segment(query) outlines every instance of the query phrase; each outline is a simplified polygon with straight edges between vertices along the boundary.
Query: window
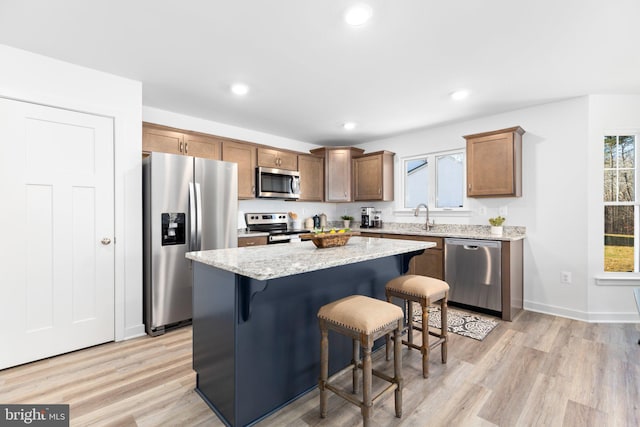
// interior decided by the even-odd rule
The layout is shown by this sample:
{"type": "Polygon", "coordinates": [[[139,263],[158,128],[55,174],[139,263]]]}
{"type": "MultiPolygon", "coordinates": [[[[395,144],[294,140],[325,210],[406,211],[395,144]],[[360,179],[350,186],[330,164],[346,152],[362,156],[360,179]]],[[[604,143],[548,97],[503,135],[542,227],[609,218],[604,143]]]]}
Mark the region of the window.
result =
{"type": "Polygon", "coordinates": [[[464,151],[459,150],[455,151],[434,153],[403,158],[403,183],[404,187],[403,208],[412,209],[421,203],[427,203],[430,209],[451,210],[460,210],[465,208],[466,200],[464,191],[465,187],[465,160],[464,151]]]}
{"type": "Polygon", "coordinates": [[[611,272],[638,272],[638,247],[639,243],[638,228],[639,209],[636,196],[636,179],[637,163],[635,153],[636,149],[637,135],[604,136],[604,271],[611,272]]]}

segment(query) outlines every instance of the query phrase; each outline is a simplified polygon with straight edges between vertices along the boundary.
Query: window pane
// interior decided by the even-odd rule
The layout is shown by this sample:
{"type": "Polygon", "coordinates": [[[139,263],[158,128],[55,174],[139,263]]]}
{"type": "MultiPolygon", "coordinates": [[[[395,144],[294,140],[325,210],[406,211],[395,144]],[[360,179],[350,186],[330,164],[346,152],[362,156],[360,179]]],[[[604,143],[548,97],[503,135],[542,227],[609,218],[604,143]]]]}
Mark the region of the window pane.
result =
{"type": "Polygon", "coordinates": [[[464,171],[463,158],[462,153],[454,154],[436,157],[437,180],[436,199],[436,208],[458,208],[463,206],[463,183],[464,171]]]}
{"type": "Polygon", "coordinates": [[[634,271],[634,206],[605,206],[605,210],[604,263],[604,271],[625,272],[634,271]]]}
{"type": "Polygon", "coordinates": [[[635,164],[635,140],[634,136],[618,136],[619,152],[619,163],[618,167],[623,168],[634,168],[635,164]]]}
{"type": "Polygon", "coordinates": [[[619,191],[618,197],[619,197],[618,201],[625,202],[630,202],[634,201],[634,170],[621,170],[619,173],[618,191],[619,191]]]}
{"type": "Polygon", "coordinates": [[[428,198],[428,165],[426,157],[421,159],[418,159],[405,161],[405,166],[404,170],[405,178],[405,208],[414,208],[421,203],[427,203],[428,198]]]}
{"type": "Polygon", "coordinates": [[[617,201],[616,198],[617,193],[616,188],[617,188],[616,181],[617,173],[614,169],[613,171],[604,171],[604,202],[612,202],[617,201]]]}
{"type": "Polygon", "coordinates": [[[614,158],[615,154],[617,138],[614,136],[605,136],[604,141],[604,168],[611,168],[616,166],[614,158]]]}

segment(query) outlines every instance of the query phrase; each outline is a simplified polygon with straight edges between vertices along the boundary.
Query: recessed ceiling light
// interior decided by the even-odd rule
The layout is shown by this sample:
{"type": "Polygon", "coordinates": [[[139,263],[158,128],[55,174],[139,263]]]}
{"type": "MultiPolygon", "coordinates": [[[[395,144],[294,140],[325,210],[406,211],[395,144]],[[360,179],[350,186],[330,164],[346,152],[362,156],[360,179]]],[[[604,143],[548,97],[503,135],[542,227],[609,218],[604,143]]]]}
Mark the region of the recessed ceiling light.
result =
{"type": "Polygon", "coordinates": [[[231,91],[235,94],[241,96],[246,95],[249,91],[249,86],[243,83],[235,83],[231,85],[231,91]]]}
{"type": "Polygon", "coordinates": [[[347,23],[352,26],[359,26],[364,24],[371,18],[372,14],[372,10],[370,6],[366,4],[360,3],[362,4],[357,4],[349,8],[345,13],[344,18],[347,23]]]}
{"type": "Polygon", "coordinates": [[[461,100],[467,98],[469,94],[469,91],[464,89],[460,89],[462,90],[457,90],[451,93],[450,95],[453,100],[461,100]]]}
{"type": "Polygon", "coordinates": [[[343,123],[343,128],[346,130],[352,130],[356,128],[357,124],[354,122],[347,122],[343,123]]]}

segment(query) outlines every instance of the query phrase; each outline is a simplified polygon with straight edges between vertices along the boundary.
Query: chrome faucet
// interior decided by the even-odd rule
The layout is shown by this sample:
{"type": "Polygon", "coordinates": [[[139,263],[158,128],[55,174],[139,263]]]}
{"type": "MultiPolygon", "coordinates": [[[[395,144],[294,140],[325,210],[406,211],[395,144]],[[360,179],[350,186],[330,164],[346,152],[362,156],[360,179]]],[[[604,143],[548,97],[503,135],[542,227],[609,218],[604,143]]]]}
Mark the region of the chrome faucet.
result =
{"type": "Polygon", "coordinates": [[[425,230],[429,231],[431,227],[429,216],[429,209],[426,203],[421,203],[419,204],[418,204],[414,212],[414,216],[418,217],[421,206],[422,207],[424,207],[426,211],[426,217],[425,230]]]}

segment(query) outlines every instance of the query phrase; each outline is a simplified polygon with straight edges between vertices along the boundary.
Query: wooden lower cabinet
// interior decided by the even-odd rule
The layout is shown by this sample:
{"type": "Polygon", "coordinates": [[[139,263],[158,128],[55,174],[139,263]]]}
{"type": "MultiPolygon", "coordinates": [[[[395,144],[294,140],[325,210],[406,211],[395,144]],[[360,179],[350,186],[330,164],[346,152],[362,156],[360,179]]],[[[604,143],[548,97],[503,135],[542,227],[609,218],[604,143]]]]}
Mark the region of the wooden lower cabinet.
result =
{"type": "Polygon", "coordinates": [[[425,250],[423,254],[413,257],[409,265],[409,274],[413,274],[426,276],[444,280],[444,251],[443,238],[438,237],[392,234],[382,234],[383,238],[410,240],[414,240],[437,243],[435,247],[425,250]]]}
{"type": "Polygon", "coordinates": [[[238,247],[246,247],[253,246],[266,245],[268,237],[266,236],[253,236],[249,237],[238,237],[238,247]]]}

